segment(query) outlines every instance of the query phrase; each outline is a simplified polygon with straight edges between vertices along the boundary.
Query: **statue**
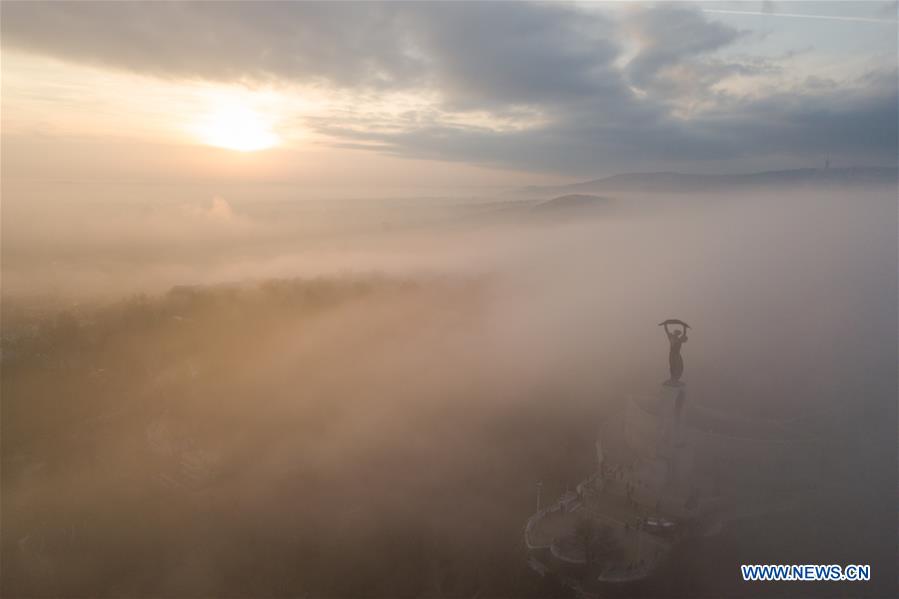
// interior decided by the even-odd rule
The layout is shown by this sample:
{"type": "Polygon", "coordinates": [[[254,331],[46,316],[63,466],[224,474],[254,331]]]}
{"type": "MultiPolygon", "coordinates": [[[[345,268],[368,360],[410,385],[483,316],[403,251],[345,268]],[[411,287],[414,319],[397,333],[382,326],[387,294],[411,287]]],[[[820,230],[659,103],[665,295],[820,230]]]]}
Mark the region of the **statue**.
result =
{"type": "Polygon", "coordinates": [[[681,386],[680,378],[683,373],[684,366],[682,357],[680,352],[682,344],[687,342],[688,338],[685,331],[690,328],[688,324],[678,319],[668,319],[658,325],[664,327],[666,333],[670,344],[669,358],[670,378],[665,384],[671,386],[681,386]],[[672,332],[668,327],[673,325],[681,327],[680,331],[676,329],[672,332]]]}

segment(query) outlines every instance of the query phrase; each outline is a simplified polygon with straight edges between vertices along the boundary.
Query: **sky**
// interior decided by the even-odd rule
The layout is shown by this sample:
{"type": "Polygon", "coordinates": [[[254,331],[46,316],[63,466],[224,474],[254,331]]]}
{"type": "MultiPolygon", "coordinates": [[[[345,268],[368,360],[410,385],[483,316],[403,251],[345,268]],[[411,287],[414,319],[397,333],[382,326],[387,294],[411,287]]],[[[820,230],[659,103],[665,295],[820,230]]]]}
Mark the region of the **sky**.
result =
{"type": "Polygon", "coordinates": [[[79,181],[163,183],[218,181],[380,189],[422,186],[478,187],[561,182],[639,171],[739,172],[824,165],[896,165],[897,152],[897,2],[426,3],[198,2],[2,2],[2,162],[4,182],[79,181]]]}

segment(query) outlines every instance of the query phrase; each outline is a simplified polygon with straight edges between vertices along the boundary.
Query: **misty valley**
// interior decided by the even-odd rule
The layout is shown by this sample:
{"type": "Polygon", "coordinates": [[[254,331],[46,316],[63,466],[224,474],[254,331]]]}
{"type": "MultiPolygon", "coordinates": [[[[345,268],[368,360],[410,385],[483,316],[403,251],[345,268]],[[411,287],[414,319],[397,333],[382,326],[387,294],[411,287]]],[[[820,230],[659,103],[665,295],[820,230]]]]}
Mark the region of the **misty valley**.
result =
{"type": "MultiPolygon", "coordinates": [[[[895,484],[894,456],[882,451],[894,434],[896,291],[883,286],[895,277],[895,188],[882,181],[855,180],[684,188],[526,189],[503,195],[284,202],[279,198],[120,205],[56,206],[93,235],[49,234],[46,205],[4,204],[4,218],[33,219],[34,228],[4,233],[2,361],[3,594],[7,596],[77,597],[288,596],[354,597],[575,596],[569,573],[536,572],[530,563],[525,528],[534,511],[574,492],[597,468],[597,438],[604,439],[604,460],[615,459],[631,397],[656,395],[667,375],[667,343],[657,323],[676,312],[692,325],[684,348],[690,411],[731,418],[727,434],[742,435],[763,420],[780,440],[787,422],[802,422],[820,452],[799,472],[766,454],[716,462],[725,489],[746,506],[780,506],[772,511],[748,509],[711,535],[686,538],[626,594],[641,596],[790,596],[789,586],[739,586],[733,563],[854,560],[888,572],[894,531],[883,531],[895,484]]],[[[615,587],[580,590],[617,597],[615,587]]],[[[825,592],[838,596],[847,588],[835,583],[825,592]]]]}

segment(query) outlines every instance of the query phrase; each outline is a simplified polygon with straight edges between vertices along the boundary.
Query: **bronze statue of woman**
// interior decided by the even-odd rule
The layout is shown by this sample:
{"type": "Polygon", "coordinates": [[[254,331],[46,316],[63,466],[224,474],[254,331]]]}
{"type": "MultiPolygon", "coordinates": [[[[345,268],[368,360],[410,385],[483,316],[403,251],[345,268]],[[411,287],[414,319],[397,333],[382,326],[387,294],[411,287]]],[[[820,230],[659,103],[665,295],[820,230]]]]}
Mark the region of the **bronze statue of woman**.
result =
{"type": "Polygon", "coordinates": [[[683,359],[681,355],[681,345],[689,340],[685,332],[689,326],[682,321],[674,319],[670,319],[659,324],[664,328],[670,344],[669,359],[670,379],[665,383],[670,385],[677,386],[681,384],[679,380],[683,373],[684,366],[683,359]],[[670,325],[679,325],[682,329],[671,331],[669,328],[670,325]]]}

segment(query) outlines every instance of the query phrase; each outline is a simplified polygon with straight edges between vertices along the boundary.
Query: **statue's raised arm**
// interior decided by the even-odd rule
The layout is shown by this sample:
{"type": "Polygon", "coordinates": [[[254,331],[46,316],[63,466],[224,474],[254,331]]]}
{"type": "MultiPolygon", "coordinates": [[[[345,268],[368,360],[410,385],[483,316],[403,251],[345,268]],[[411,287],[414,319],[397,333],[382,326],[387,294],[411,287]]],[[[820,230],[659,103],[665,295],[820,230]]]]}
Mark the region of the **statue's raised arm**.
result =
{"type": "Polygon", "coordinates": [[[668,325],[677,325],[681,326],[684,330],[691,328],[687,323],[679,319],[668,319],[658,324],[664,327],[667,333],[668,329],[668,325]]]}

